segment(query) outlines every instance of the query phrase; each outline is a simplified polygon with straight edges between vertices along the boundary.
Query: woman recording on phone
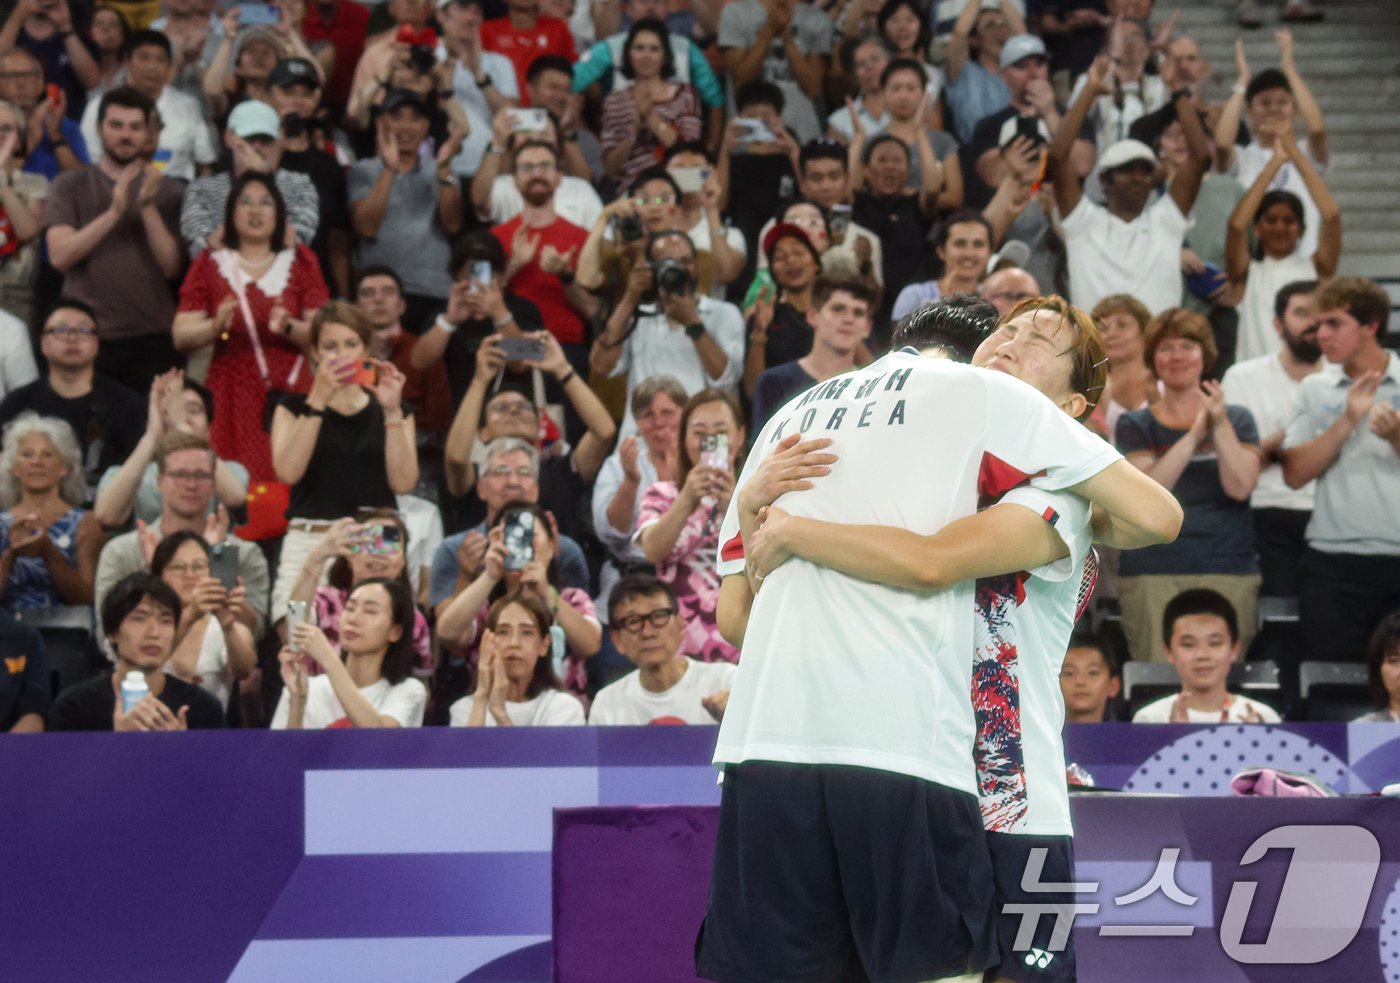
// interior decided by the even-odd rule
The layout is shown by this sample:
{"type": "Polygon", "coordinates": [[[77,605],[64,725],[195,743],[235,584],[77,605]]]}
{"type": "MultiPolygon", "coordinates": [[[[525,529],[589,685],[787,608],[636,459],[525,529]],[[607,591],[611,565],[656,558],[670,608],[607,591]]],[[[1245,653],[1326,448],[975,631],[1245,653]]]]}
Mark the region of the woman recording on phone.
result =
{"type": "Polygon", "coordinates": [[[312,321],[310,337],[315,376],[308,395],[285,394],[274,410],[271,430],[272,460],[279,479],[290,485],[289,526],[283,544],[272,600],[272,618],[283,618],[290,590],[315,542],[337,521],[362,507],[395,509],[395,494],[407,494],[415,487],[419,474],[413,419],[405,413],[401,402],[405,375],[391,363],[366,357],[373,327],[355,305],[336,302],[324,306],[312,321]]]}
{"type": "Polygon", "coordinates": [[[413,655],[410,631],[415,610],[411,590],[399,581],[373,577],[350,592],[341,623],[341,646],[339,651],[318,627],[309,623],[299,623],[290,630],[288,644],[278,653],[284,687],[274,714],[270,729],[296,729],[421,727],[428,693],[422,683],[411,677],[413,655]],[[310,655],[324,674],[308,678],[303,660],[310,655]]]}
{"type": "MultiPolygon", "coordinates": [[[[307,619],[320,628],[333,645],[339,644],[341,621],[349,595],[359,584],[374,578],[394,580],[411,587],[407,564],[409,533],[402,517],[392,509],[361,510],[355,516],[338,519],[310,549],[289,595],[289,610],[306,611],[307,619]],[[294,604],[306,605],[304,609],[294,608],[294,604]]],[[[415,609],[412,642],[414,653],[414,675],[425,678],[431,675],[432,661],[430,629],[422,611],[415,609]]],[[[313,676],[320,672],[313,659],[307,658],[307,672],[313,676]]]]}
{"type": "Polygon", "coordinates": [[[658,577],[672,586],[685,627],[680,653],[704,661],[738,661],[739,651],[722,638],[715,623],[719,584],[715,568],[719,542],[719,527],[733,494],[738,455],[746,437],[739,408],[732,395],[718,390],[704,389],[689,398],[680,420],[680,463],[676,481],[657,481],[646,490],[639,508],[634,539],[651,563],[656,564],[658,577]]]}

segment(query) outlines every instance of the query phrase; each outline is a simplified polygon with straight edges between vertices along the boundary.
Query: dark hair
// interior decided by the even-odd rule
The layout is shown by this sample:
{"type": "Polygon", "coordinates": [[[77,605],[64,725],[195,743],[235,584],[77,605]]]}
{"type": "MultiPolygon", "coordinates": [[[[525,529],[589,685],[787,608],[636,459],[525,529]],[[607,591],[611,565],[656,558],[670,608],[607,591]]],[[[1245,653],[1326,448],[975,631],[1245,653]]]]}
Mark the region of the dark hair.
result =
{"type": "Polygon", "coordinates": [[[1261,71],[1251,79],[1246,88],[1246,104],[1252,103],[1255,97],[1268,90],[1281,89],[1291,93],[1291,86],[1286,75],[1281,70],[1274,68],[1269,68],[1261,71]]]}
{"type": "Polygon", "coordinates": [[[665,150],[663,156],[663,163],[668,164],[676,156],[683,153],[692,153],[702,155],[710,165],[715,163],[715,157],[703,141],[699,140],[678,140],[665,150]]]}
{"type": "Polygon", "coordinates": [[[639,172],[629,186],[628,193],[634,192],[644,185],[653,181],[663,181],[669,185],[679,203],[682,193],[675,179],[665,167],[660,165],[652,165],[639,172]]]}
{"type": "MultiPolygon", "coordinates": [[[[888,40],[885,32],[887,23],[900,8],[907,8],[914,13],[920,25],[919,33],[915,42],[915,50],[923,54],[927,53],[930,41],[930,31],[928,19],[920,10],[919,6],[912,0],[888,0],[877,16],[877,29],[880,35],[888,40]]],[[[882,86],[884,80],[882,75],[882,86]]]]}
{"type": "Polygon", "coordinates": [[[623,604],[636,599],[654,596],[659,594],[665,596],[673,608],[678,606],[674,591],[671,585],[652,574],[641,572],[624,574],[615,584],[610,595],[608,605],[608,619],[610,627],[615,627],[617,612],[623,604]]]}
{"type": "Polygon", "coordinates": [[[125,38],[119,52],[119,58],[123,61],[127,61],[136,49],[143,47],[157,47],[161,49],[169,60],[173,60],[173,52],[169,38],[161,32],[149,29],[140,29],[129,33],[125,38]]]}
{"type": "MultiPolygon", "coordinates": [[[[995,251],[996,239],[992,225],[984,215],[978,210],[964,208],[955,211],[942,220],[935,237],[934,244],[936,257],[936,250],[946,248],[953,226],[960,224],[979,224],[987,234],[989,254],[995,251]]],[[[939,275],[947,271],[942,269],[939,275]]]]}
{"type": "Polygon", "coordinates": [[[1274,313],[1276,318],[1282,320],[1293,297],[1302,294],[1311,294],[1317,291],[1319,284],[1317,280],[1301,280],[1287,283],[1276,292],[1274,300],[1274,313]]]}
{"type": "Polygon", "coordinates": [[[832,160],[841,163],[843,171],[848,171],[849,162],[846,147],[838,141],[825,137],[820,137],[809,141],[803,145],[799,153],[799,171],[803,172],[808,163],[815,160],[832,160]]]}
{"type": "MultiPolygon", "coordinates": [[[[704,388],[693,394],[683,408],[678,429],[679,458],[676,483],[678,488],[683,487],[690,471],[698,462],[691,460],[686,445],[686,435],[690,419],[694,411],[699,407],[713,403],[721,403],[730,409],[736,430],[741,431],[745,430],[745,417],[736,397],[727,391],[714,388],[704,388]]],[[[742,445],[735,469],[737,475],[742,466],[742,445]]]]}
{"type": "Polygon", "coordinates": [[[234,216],[239,198],[248,185],[256,183],[264,187],[273,199],[275,211],[275,220],[270,244],[274,252],[280,249],[285,241],[288,214],[285,201],[272,175],[257,171],[247,171],[233,179],[224,207],[223,225],[225,245],[236,252],[240,246],[240,238],[235,225],[234,216]]]}
{"type": "MultiPolygon", "coordinates": [[[[904,57],[899,57],[890,61],[881,74],[881,87],[884,88],[893,75],[902,71],[915,73],[919,77],[921,86],[926,86],[928,79],[927,72],[923,65],[915,59],[904,57]]],[[[909,0],[891,0],[886,9],[893,6],[910,6],[909,0]]]]}
{"type": "Polygon", "coordinates": [[[1253,216],[1251,224],[1257,224],[1272,205],[1283,203],[1292,210],[1298,222],[1300,233],[1306,228],[1303,203],[1297,195],[1287,190],[1277,189],[1266,192],[1253,216]]]}
{"type": "Polygon", "coordinates": [[[889,58],[894,58],[896,54],[888,38],[881,34],[869,34],[861,36],[847,38],[843,40],[838,51],[838,58],[846,76],[855,75],[855,53],[859,48],[868,44],[873,44],[881,48],[889,58]]]}
{"type": "Polygon", "coordinates": [[[757,105],[768,105],[780,114],[784,111],[785,101],[782,91],[775,84],[759,78],[739,87],[735,94],[735,109],[741,111],[746,107],[757,105]]]}
{"type": "Polygon", "coordinates": [[[183,389],[198,395],[204,407],[206,420],[213,423],[215,410],[213,393],[206,387],[186,376],[183,382],[183,389]]]}
{"type": "MultiPolygon", "coordinates": [[[[403,283],[401,278],[392,267],[382,264],[376,264],[364,268],[357,271],[351,293],[352,296],[357,296],[362,283],[370,277],[387,277],[392,279],[400,293],[403,294],[403,283]]],[[[497,241],[493,235],[491,241],[497,241]]]]}
{"type": "Polygon", "coordinates": [[[181,530],[165,536],[159,543],[153,553],[151,563],[151,573],[160,578],[182,545],[188,542],[195,542],[200,546],[206,557],[210,556],[210,547],[202,535],[191,530],[181,530]]]}
{"type": "Polygon", "coordinates": [[[869,314],[873,317],[875,304],[876,291],[869,280],[857,277],[823,273],[816,278],[811,288],[811,304],[814,311],[824,306],[834,293],[843,292],[866,303],[870,309],[869,314]]]}
{"type": "Polygon", "coordinates": [[[1176,621],[1182,617],[1194,615],[1211,615],[1221,617],[1226,623],[1232,644],[1239,640],[1238,618],[1234,607],[1231,602],[1218,592],[1205,588],[1192,588],[1178,593],[1166,606],[1163,613],[1162,628],[1163,643],[1169,646],[1176,621]]]}
{"type": "Polygon", "coordinates": [[[57,311],[63,309],[76,310],[85,315],[95,323],[97,322],[96,314],[94,310],[89,304],[70,295],[63,295],[58,298],[45,312],[39,323],[44,324],[57,311]]]}
{"type": "Polygon", "coordinates": [[[464,233],[453,241],[448,272],[455,280],[470,263],[484,260],[489,262],[494,272],[501,273],[506,268],[507,260],[503,245],[486,227],[464,233]]]}
{"type": "Polygon", "coordinates": [[[143,571],[128,575],[116,583],[104,598],[101,611],[101,623],[104,636],[109,638],[115,634],[125,620],[139,605],[144,598],[148,597],[156,604],[170,611],[177,624],[181,614],[182,604],[174,589],[152,573],[143,571]]]}
{"type": "Polygon", "coordinates": [[[868,167],[873,157],[873,153],[881,146],[891,142],[896,145],[902,150],[907,162],[913,161],[910,147],[901,138],[886,132],[877,135],[867,142],[862,153],[862,163],[868,167]]]}
{"type": "Polygon", "coordinates": [[[88,20],[88,36],[91,40],[91,25],[97,14],[101,12],[108,12],[114,14],[117,18],[120,30],[122,43],[119,48],[119,57],[125,58],[124,50],[126,43],[133,32],[129,21],[124,13],[114,5],[107,3],[98,3],[93,6],[92,12],[88,20]]]}
{"type": "Polygon", "coordinates": [[[892,330],[891,348],[911,346],[921,351],[933,347],[942,348],[954,361],[969,362],[978,346],[997,326],[999,314],[991,303],[973,294],[955,293],[928,304],[921,305],[901,319],[892,330]]]}
{"type": "Polygon", "coordinates": [[[1376,342],[1383,342],[1387,334],[1391,303],[1388,293],[1374,281],[1360,277],[1339,277],[1330,281],[1319,291],[1315,304],[1318,311],[1344,309],[1362,325],[1377,324],[1376,342]]]}
{"type": "Polygon", "coordinates": [[[382,578],[370,578],[355,586],[349,593],[346,600],[356,592],[371,586],[379,586],[386,590],[391,602],[391,624],[401,628],[400,638],[389,643],[381,665],[381,676],[394,686],[410,675],[415,658],[414,645],[414,633],[416,622],[416,611],[411,588],[404,582],[382,578]]]}
{"type": "MultiPolygon", "coordinates": [[[[490,630],[495,630],[502,612],[512,604],[522,608],[530,615],[542,637],[552,644],[551,630],[554,620],[549,610],[535,593],[518,590],[497,598],[488,608],[485,626],[490,630]]],[[[554,671],[551,653],[547,651],[536,660],[531,678],[525,689],[525,700],[531,699],[548,689],[563,691],[563,686],[554,671]]]]}
{"type": "Polygon", "coordinates": [[[671,48],[668,29],[663,21],[652,18],[643,18],[633,23],[622,46],[620,71],[623,76],[630,80],[635,79],[635,72],[631,64],[630,47],[639,33],[651,33],[659,38],[663,53],[663,58],[659,78],[664,79],[671,79],[676,73],[674,53],[671,48]]]}
{"type": "Polygon", "coordinates": [[[568,59],[561,55],[551,54],[545,54],[532,59],[527,69],[526,78],[527,85],[533,83],[547,71],[556,71],[572,77],[572,66],[568,59]]]}
{"type": "Polygon", "coordinates": [[[140,110],[144,120],[148,125],[155,110],[155,103],[145,95],[129,85],[124,85],[108,91],[102,96],[99,106],[97,119],[99,126],[103,122],[110,107],[115,106],[140,110]]]}
{"type": "Polygon", "coordinates": [[[1377,707],[1386,708],[1390,703],[1390,696],[1381,678],[1381,667],[1390,652],[1400,647],[1400,610],[1395,610],[1384,616],[1371,634],[1367,643],[1366,656],[1370,694],[1377,707]]]}
{"type": "Polygon", "coordinates": [[[678,229],[665,229],[649,234],[645,242],[644,255],[648,262],[652,259],[654,247],[658,242],[671,238],[682,239],[690,246],[691,256],[698,256],[698,251],[687,233],[678,229]]]}
{"type": "MultiPolygon", "coordinates": [[[[408,551],[410,536],[406,523],[396,510],[388,508],[382,508],[356,515],[356,521],[362,524],[375,523],[391,523],[397,526],[401,533],[401,546],[405,560],[404,567],[396,579],[401,581],[411,589],[411,582],[408,575],[408,551]]],[[[352,573],[348,558],[339,555],[332,563],[327,575],[327,585],[348,593],[354,586],[352,573]]]]}
{"type": "Polygon", "coordinates": [[[1068,642],[1067,649],[1082,648],[1092,649],[1100,653],[1108,669],[1110,676],[1116,678],[1122,675],[1116,652],[1107,637],[1096,632],[1085,630],[1077,630],[1072,633],[1068,642]]]}

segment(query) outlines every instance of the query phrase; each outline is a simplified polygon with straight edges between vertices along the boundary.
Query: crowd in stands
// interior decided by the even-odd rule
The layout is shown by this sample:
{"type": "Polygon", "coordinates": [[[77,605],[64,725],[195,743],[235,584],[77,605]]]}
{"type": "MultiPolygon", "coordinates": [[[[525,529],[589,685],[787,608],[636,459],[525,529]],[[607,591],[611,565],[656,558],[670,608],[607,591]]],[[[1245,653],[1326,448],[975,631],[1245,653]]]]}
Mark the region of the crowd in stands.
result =
{"type": "MultiPolygon", "coordinates": [[[[1375,719],[1400,721],[1400,362],[1386,345],[1391,299],[1378,283],[1337,274],[1346,252],[1325,121],[1288,28],[1277,31],[1277,66],[1252,68],[1238,44],[1232,84],[1220,92],[1198,44],[1149,0],[560,0],[276,0],[15,0],[0,34],[0,731],[714,723],[743,655],[717,629],[719,529],[749,442],[792,396],[864,364],[889,347],[892,323],[924,304],[975,293],[1006,314],[1030,298],[1060,294],[1093,315],[1104,334],[1108,377],[1087,423],[1180,499],[1186,521],[1176,542],[1101,559],[1100,595],[1067,653],[1062,678],[1068,720],[1269,721],[1294,710],[1301,662],[1366,665],[1375,719]],[[1120,688],[1125,660],[1174,664],[1181,690],[1130,708],[1120,688]],[[1231,666],[1250,655],[1283,667],[1276,706],[1228,689],[1231,666]],[[1282,645],[1260,626],[1275,607],[1296,611],[1297,631],[1282,645]]],[[[1291,0],[1284,22],[1318,20],[1307,0],[1291,0]]],[[[1239,0],[1239,23],[1260,26],[1253,0],[1239,0]]]]}

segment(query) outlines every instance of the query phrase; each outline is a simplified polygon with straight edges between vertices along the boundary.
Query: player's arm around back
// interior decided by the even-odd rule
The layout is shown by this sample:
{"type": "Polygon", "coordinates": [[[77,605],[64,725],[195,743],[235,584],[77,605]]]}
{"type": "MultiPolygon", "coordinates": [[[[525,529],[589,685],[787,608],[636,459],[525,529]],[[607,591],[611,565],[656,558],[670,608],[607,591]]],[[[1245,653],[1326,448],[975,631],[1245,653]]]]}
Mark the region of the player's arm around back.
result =
{"type": "Polygon", "coordinates": [[[1094,504],[1093,522],[1096,541],[1120,549],[1133,549],[1173,542],[1179,533],[1183,518],[1182,508],[1172,493],[1127,460],[1120,460],[1092,477],[1067,489],[1094,504]]]}

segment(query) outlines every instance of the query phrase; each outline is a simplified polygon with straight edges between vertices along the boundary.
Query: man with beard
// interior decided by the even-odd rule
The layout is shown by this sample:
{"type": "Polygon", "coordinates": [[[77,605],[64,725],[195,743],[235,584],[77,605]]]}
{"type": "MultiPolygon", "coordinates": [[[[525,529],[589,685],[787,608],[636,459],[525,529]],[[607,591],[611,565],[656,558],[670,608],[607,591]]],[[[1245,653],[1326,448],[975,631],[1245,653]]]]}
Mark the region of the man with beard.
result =
{"type": "Polygon", "coordinates": [[[97,117],[103,155],[97,164],[62,174],[52,184],[45,215],[47,246],[52,265],[65,275],[65,293],[93,308],[101,340],[97,370],[139,393],[148,391],[154,377],[180,363],[169,333],[176,306],[171,282],[180,277],[185,259],[178,231],[183,185],[163,178],[148,158],[155,141],[152,126],[155,107],[149,97],[126,85],[103,95],[97,117]]]}
{"type": "MultiPolygon", "coordinates": [[[[531,139],[516,148],[512,164],[514,182],[525,204],[521,214],[491,230],[506,251],[507,265],[503,279],[512,292],[536,304],[547,327],[559,341],[571,366],[582,375],[588,374],[588,350],[583,318],[593,316],[597,300],[574,280],[579,254],[588,237],[587,231],[556,214],[553,196],[561,181],[558,152],[553,144],[531,139]]],[[[499,331],[509,320],[496,324],[499,331]]]]}
{"type": "Polygon", "coordinates": [[[1261,595],[1277,597],[1297,597],[1298,570],[1306,545],[1305,531],[1314,505],[1315,480],[1293,490],[1285,482],[1281,463],[1283,439],[1302,380],[1321,369],[1321,350],[1317,341],[1318,324],[1313,302],[1317,281],[1295,281],[1284,286],[1276,293],[1274,326],[1285,347],[1280,351],[1232,365],[1222,380],[1227,403],[1242,405],[1252,413],[1261,434],[1260,449],[1266,462],[1250,500],[1262,573],[1261,595]]]}
{"type": "Polygon", "coordinates": [[[1151,148],[1137,140],[1122,140],[1107,147],[1099,156],[1098,167],[1107,207],[1092,202],[1083,192],[1082,182],[1071,164],[1071,149],[1097,96],[1113,90],[1108,56],[1100,56],[1090,69],[1088,79],[1055,132],[1047,163],[1068,254],[1071,299],[1076,306],[1091,310],[1103,296],[1126,292],[1140,299],[1154,315],[1181,302],[1183,287],[1179,256],[1191,213],[1210,159],[1209,146],[1187,87],[1173,93],[1172,100],[1187,143],[1188,158],[1171,179],[1168,194],[1151,201],[1159,182],[1159,161],[1151,148]]]}

